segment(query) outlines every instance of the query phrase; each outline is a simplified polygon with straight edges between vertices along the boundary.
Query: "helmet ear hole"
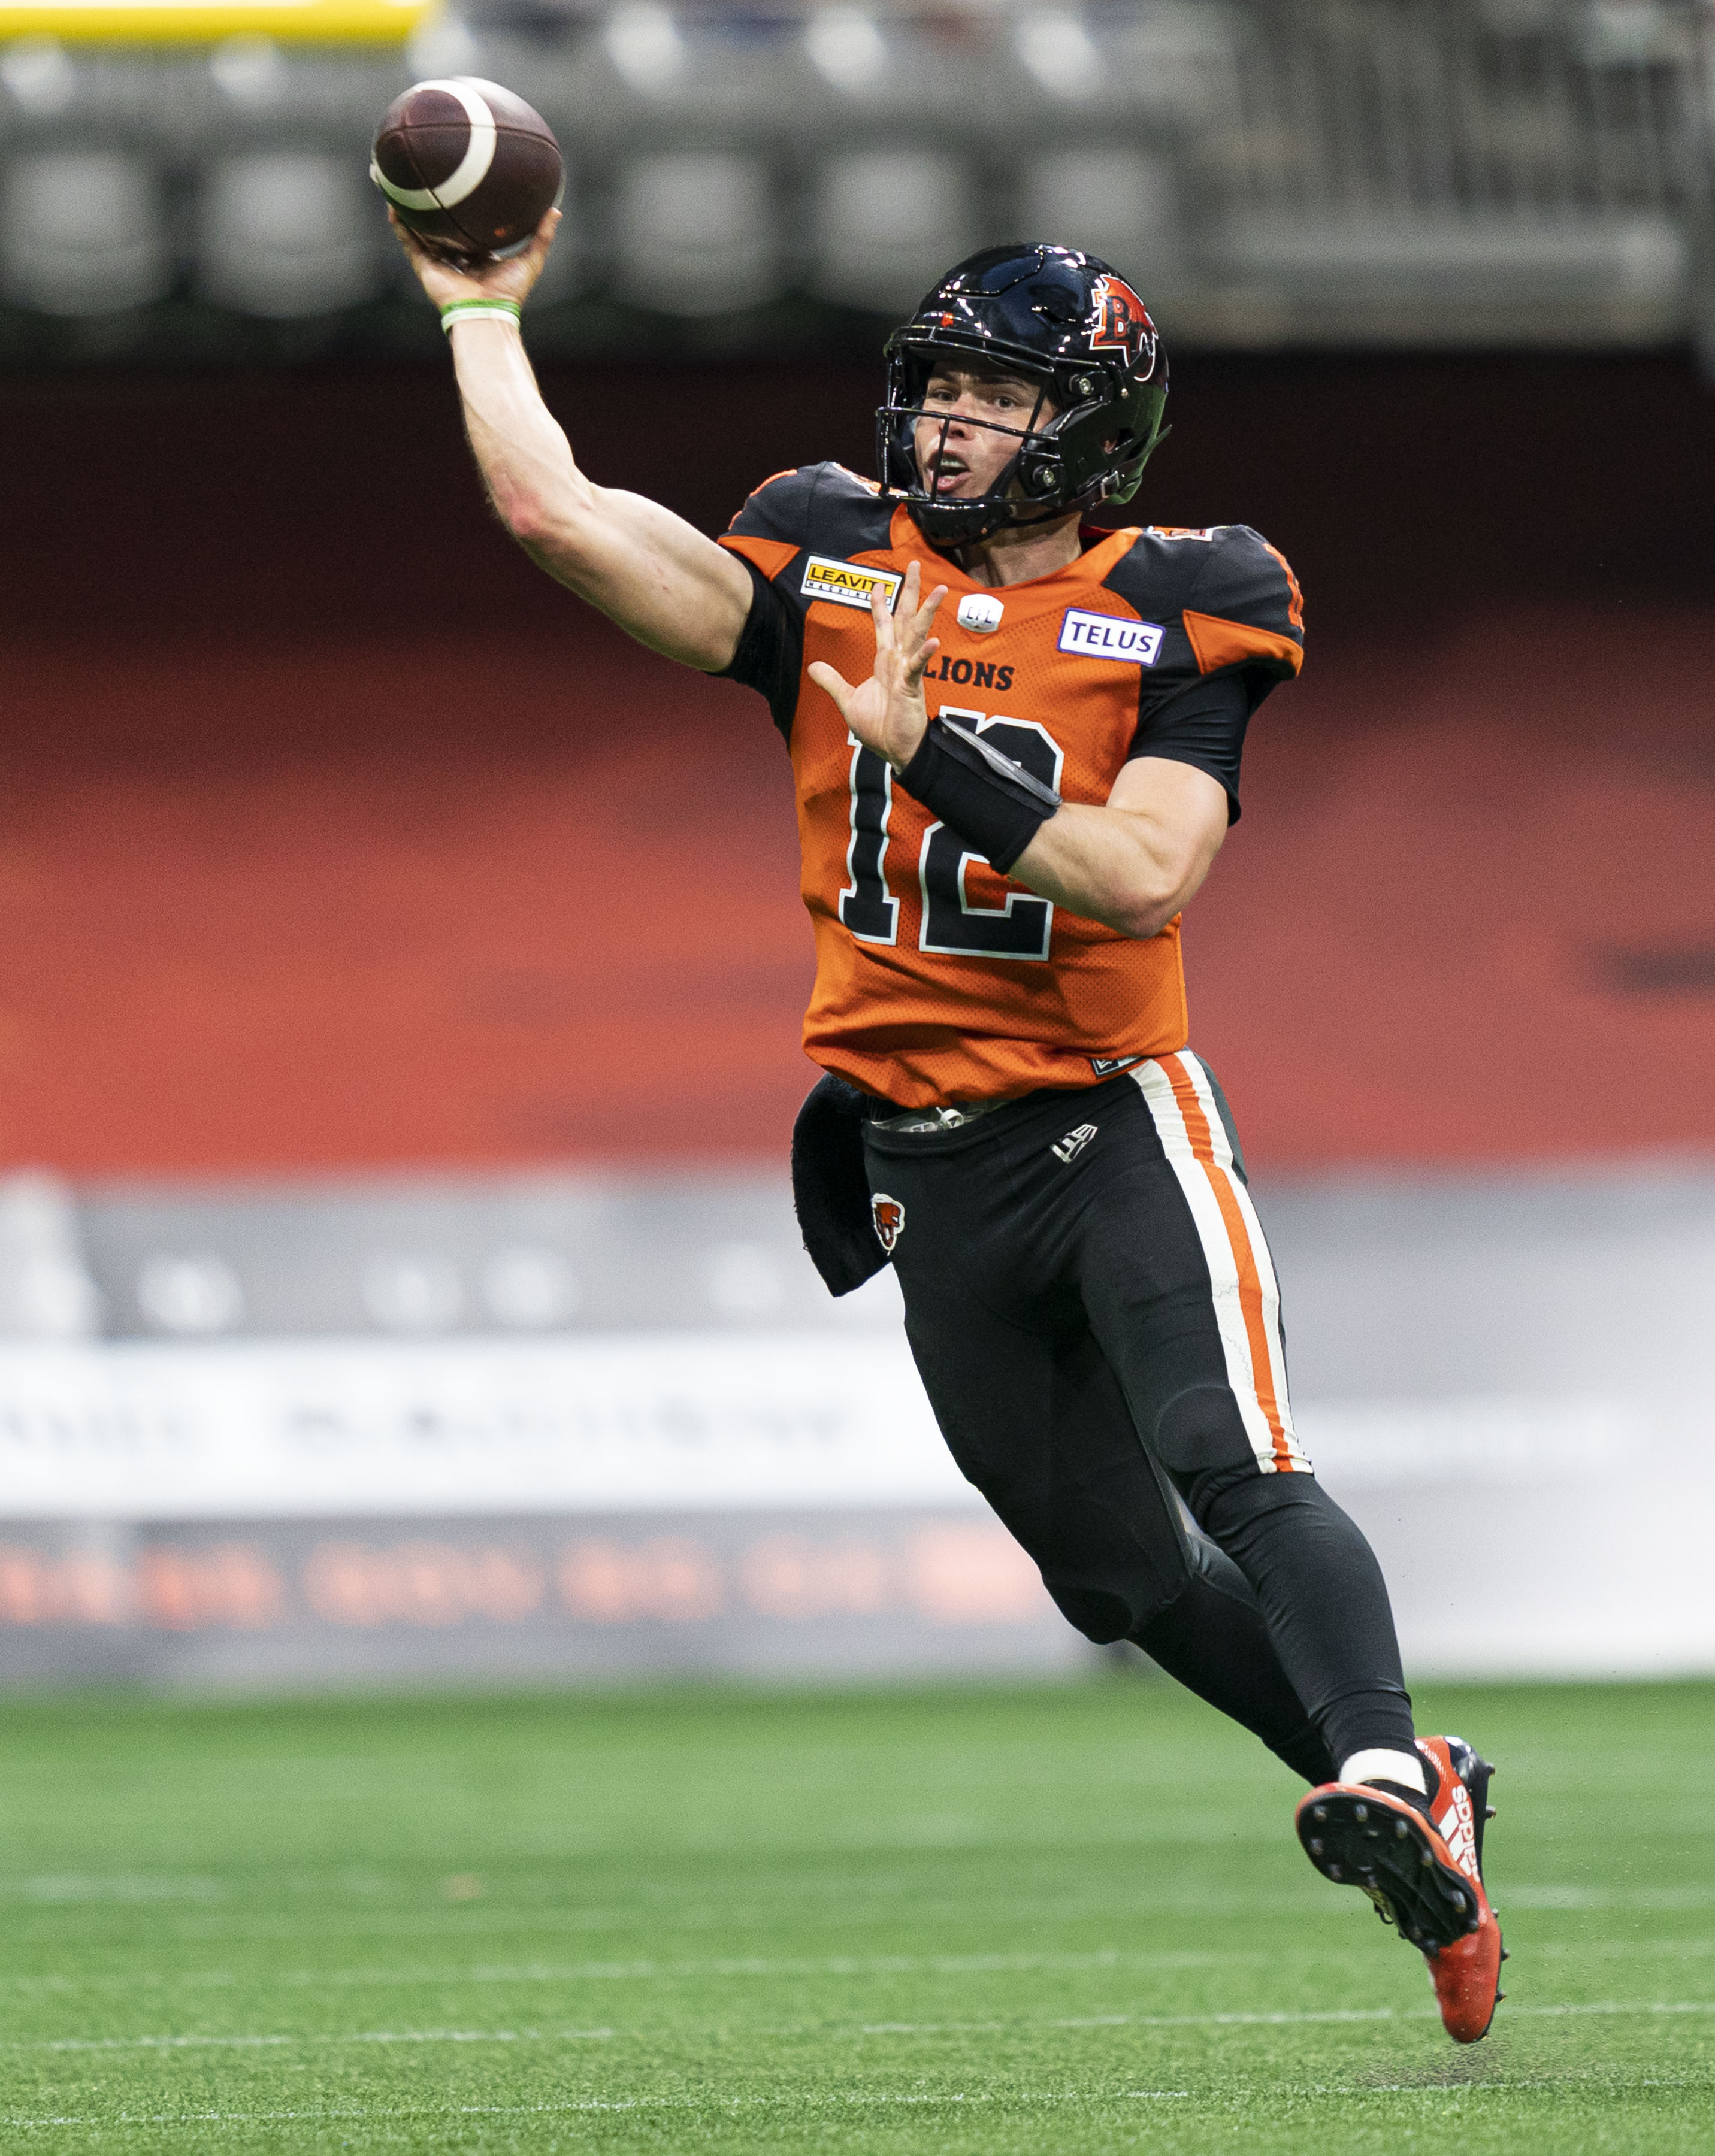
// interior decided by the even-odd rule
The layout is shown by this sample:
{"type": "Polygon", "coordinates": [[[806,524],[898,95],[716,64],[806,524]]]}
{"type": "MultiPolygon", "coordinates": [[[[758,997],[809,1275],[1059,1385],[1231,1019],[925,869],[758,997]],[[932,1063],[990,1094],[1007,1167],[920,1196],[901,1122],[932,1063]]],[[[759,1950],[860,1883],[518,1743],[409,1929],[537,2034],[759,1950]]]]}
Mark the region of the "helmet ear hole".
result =
{"type": "Polygon", "coordinates": [[[1118,476],[1107,498],[1117,505],[1126,505],[1132,499],[1141,485],[1144,460],[1140,459],[1134,469],[1118,476]]]}

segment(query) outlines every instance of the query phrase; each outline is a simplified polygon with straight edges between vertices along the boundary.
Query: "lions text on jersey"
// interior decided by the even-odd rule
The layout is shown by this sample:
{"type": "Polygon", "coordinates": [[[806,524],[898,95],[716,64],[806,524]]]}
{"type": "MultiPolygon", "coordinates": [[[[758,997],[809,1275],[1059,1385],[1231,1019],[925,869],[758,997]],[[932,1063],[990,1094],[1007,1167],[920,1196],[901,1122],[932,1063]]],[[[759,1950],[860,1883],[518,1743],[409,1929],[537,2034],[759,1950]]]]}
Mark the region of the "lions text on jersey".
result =
{"type": "Polygon", "coordinates": [[[803,895],[814,926],[818,971],[804,1040],[812,1060],[902,1107],[1087,1085],[1130,1060],[1182,1049],[1188,1034],[1178,919],[1144,942],[1070,913],[997,872],[900,787],[884,758],[858,744],[805,668],[819,659],[859,680],[873,665],[872,590],[894,604],[909,563],[920,562],[924,589],[947,585],[925,690],[927,709],[978,732],[1070,802],[1101,805],[1128,758],[1155,755],[1198,764],[1225,785],[1236,816],[1239,750],[1250,711],[1302,661],[1302,598],[1286,562],[1249,528],[1087,530],[1081,558],[1053,575],[989,590],[928,547],[906,510],[838,465],[780,474],[754,493],[722,542],[750,564],[757,595],[731,673],[767,694],[793,763],[803,856],[803,895]]]}

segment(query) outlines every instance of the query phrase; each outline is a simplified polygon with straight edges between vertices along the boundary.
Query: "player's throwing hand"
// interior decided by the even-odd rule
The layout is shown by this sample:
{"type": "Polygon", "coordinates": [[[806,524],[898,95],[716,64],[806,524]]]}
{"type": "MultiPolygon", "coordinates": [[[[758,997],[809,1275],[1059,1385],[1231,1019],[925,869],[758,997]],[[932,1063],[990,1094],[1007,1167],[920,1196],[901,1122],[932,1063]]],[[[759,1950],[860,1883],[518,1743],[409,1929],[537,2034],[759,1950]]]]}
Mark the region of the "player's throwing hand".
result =
{"type": "Polygon", "coordinates": [[[485,299],[509,300],[521,306],[540,277],[561,219],[559,209],[548,210],[526,251],[506,259],[482,263],[466,269],[430,252],[389,208],[388,218],[402,249],[430,300],[440,309],[461,300],[485,299]]]}
{"type": "Polygon", "coordinates": [[[896,611],[890,609],[885,585],[878,583],[870,595],[876,648],[873,675],[858,685],[850,685],[832,665],[819,660],[810,665],[807,673],[833,700],[852,734],[865,747],[881,755],[896,769],[902,769],[921,746],[928,722],[922,683],[928,661],[941,646],[928,633],[947,588],[938,584],[920,604],[921,566],[914,560],[906,568],[896,611]]]}

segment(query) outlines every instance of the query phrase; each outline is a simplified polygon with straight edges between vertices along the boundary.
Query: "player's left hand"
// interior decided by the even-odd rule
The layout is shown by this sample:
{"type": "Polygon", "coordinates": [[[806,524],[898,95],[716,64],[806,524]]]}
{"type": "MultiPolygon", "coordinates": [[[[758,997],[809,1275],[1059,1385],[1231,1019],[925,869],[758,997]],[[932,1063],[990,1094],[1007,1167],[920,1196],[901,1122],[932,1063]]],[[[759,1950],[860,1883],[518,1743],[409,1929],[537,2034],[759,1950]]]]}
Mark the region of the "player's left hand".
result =
{"type": "Polygon", "coordinates": [[[898,769],[908,763],[922,741],[928,722],[922,683],[928,661],[941,646],[929,633],[947,588],[939,585],[921,600],[921,567],[915,560],[906,570],[896,610],[890,609],[885,588],[878,583],[870,596],[875,638],[875,658],[872,676],[858,685],[849,684],[832,665],[819,660],[807,669],[809,677],[833,699],[852,735],[898,769]]]}

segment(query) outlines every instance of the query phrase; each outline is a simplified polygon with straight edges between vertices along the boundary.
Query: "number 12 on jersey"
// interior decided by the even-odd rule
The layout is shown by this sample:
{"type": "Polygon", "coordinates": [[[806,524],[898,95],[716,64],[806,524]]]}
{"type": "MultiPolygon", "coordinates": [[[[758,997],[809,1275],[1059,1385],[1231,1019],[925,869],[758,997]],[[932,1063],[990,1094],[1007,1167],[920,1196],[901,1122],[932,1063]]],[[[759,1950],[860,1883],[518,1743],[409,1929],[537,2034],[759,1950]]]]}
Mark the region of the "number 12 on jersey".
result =
{"type": "MultiPolygon", "coordinates": [[[[1051,901],[1011,891],[1000,907],[976,906],[968,898],[965,884],[968,865],[984,857],[972,853],[944,824],[934,823],[924,835],[917,863],[922,902],[919,949],[929,954],[1045,963],[1049,957],[1054,908],[1051,901]]],[[[860,942],[889,945],[897,943],[899,901],[890,891],[886,875],[894,775],[886,759],[848,736],[852,749],[850,783],[851,835],[847,855],[848,882],[839,900],[840,922],[860,942]]],[[[966,722],[1042,783],[1057,789],[1064,756],[1046,730],[1034,723],[947,710],[942,715],[966,722]]]]}

